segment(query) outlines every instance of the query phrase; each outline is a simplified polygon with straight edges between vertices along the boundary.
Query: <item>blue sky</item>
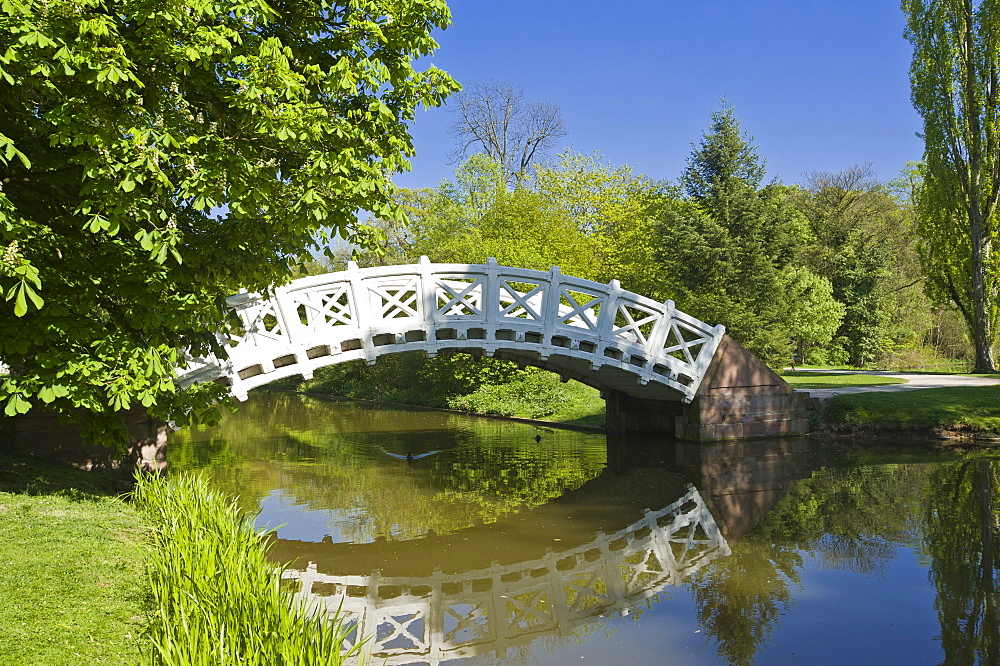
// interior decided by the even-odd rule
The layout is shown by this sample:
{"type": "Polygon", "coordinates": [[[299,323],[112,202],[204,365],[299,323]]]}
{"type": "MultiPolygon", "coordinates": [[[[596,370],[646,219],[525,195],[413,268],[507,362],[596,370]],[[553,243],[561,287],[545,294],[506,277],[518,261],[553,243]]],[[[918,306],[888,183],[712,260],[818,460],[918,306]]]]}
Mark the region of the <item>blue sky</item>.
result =
{"type": "MultiPolygon", "coordinates": [[[[921,158],[920,121],[909,100],[908,70],[911,48],[902,35],[904,20],[897,0],[636,0],[618,3],[584,0],[451,0],[453,26],[436,34],[441,47],[431,61],[464,83],[503,79],[523,87],[526,100],[546,100],[560,106],[568,132],[561,145],[585,153],[600,151],[611,164],[626,164],[654,179],[679,177],[693,141],[699,140],[723,96],[733,104],[744,129],[755,138],[761,156],[767,160],[769,176],[790,184],[801,182],[805,172],[838,170],[869,161],[882,179],[895,178],[906,161],[921,158]]],[[[396,184],[407,187],[432,187],[454,171],[447,158],[454,144],[447,131],[453,116],[444,108],[420,111],[412,128],[417,153],[412,171],[395,177],[396,184]]]]}

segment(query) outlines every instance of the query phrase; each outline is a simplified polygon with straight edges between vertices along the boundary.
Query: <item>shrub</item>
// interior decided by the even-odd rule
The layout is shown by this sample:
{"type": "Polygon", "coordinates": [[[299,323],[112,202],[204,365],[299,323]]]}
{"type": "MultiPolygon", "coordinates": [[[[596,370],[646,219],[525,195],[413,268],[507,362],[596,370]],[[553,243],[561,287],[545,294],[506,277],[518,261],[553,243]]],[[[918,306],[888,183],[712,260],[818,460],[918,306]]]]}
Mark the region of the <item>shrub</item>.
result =
{"type": "Polygon", "coordinates": [[[518,376],[503,384],[481,386],[471,394],[451,399],[448,404],[451,408],[465,411],[505,416],[522,415],[532,418],[543,418],[556,412],[568,399],[567,391],[557,376],[545,371],[532,368],[520,372],[518,376]]]}

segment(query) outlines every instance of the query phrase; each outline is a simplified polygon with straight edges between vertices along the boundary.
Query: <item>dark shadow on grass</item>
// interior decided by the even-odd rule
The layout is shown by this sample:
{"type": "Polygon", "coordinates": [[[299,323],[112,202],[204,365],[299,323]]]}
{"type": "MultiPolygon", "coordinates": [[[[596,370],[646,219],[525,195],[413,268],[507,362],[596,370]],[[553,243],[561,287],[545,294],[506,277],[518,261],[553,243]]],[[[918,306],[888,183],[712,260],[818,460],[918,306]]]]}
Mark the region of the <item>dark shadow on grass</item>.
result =
{"type": "Polygon", "coordinates": [[[120,491],[120,474],[114,470],[100,470],[86,471],[67,464],[39,457],[18,455],[0,451],[0,492],[31,495],[58,494],[77,500],[83,500],[91,497],[117,495],[120,491]]]}

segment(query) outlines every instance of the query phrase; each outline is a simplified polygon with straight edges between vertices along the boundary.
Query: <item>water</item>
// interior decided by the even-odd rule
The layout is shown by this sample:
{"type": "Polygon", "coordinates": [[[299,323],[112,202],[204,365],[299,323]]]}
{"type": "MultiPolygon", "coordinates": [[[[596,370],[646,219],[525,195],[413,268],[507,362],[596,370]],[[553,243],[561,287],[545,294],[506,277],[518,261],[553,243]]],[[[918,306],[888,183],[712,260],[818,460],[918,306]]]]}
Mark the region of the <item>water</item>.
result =
{"type": "Polygon", "coordinates": [[[257,515],[257,524],[271,528],[275,561],[290,564],[287,584],[322,608],[342,611],[368,640],[376,664],[542,664],[939,664],[1000,663],[997,599],[1000,464],[994,456],[962,457],[887,450],[840,451],[804,439],[698,446],[543,429],[516,423],[289,395],[255,395],[218,428],[179,431],[171,437],[170,469],[200,470],[257,515]]]}

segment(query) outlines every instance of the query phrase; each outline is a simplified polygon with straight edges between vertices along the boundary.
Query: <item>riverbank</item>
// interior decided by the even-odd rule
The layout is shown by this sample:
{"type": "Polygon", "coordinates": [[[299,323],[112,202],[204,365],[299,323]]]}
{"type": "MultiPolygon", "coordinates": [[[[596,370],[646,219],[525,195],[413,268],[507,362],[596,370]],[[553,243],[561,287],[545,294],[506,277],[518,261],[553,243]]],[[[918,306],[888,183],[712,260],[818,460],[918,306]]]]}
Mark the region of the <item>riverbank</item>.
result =
{"type": "Polygon", "coordinates": [[[942,388],[928,388],[897,392],[883,391],[836,395],[822,401],[822,431],[833,436],[893,439],[919,439],[943,447],[959,446],[980,448],[1000,446],[1000,386],[969,386],[942,388]]]}
{"type": "MultiPolygon", "coordinates": [[[[873,371],[795,371],[784,375],[796,389],[821,399],[821,408],[815,419],[815,434],[836,437],[876,438],[901,443],[909,441],[942,446],[939,442],[951,442],[947,446],[982,447],[1000,446],[1000,382],[1000,375],[901,374],[873,371]]],[[[530,418],[510,408],[500,415],[414,404],[395,400],[368,400],[373,403],[391,406],[446,411],[480,417],[506,419],[548,427],[595,431],[604,431],[604,404],[597,390],[575,383],[570,383],[573,399],[557,413],[545,418],[530,418]],[[576,417],[559,419],[567,413],[576,417]],[[590,415],[580,419],[581,413],[590,415]]],[[[297,390],[302,394],[319,398],[360,399],[313,390],[297,390]]]]}

